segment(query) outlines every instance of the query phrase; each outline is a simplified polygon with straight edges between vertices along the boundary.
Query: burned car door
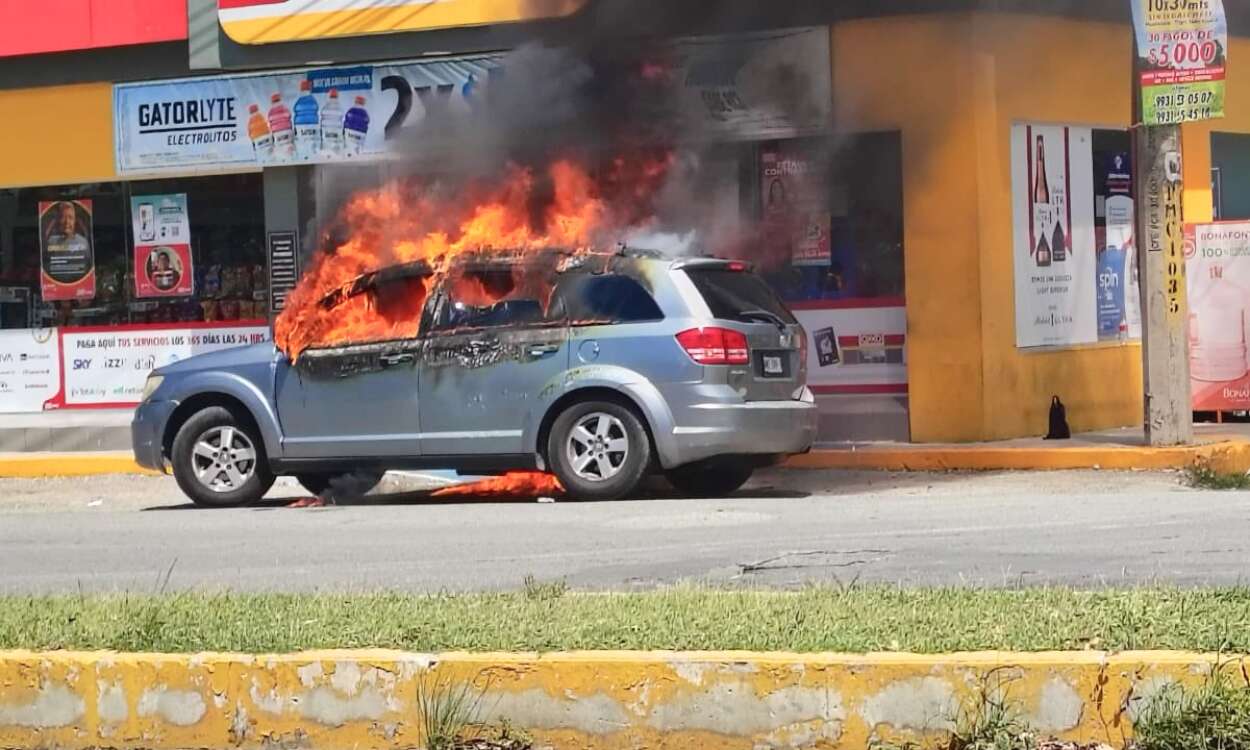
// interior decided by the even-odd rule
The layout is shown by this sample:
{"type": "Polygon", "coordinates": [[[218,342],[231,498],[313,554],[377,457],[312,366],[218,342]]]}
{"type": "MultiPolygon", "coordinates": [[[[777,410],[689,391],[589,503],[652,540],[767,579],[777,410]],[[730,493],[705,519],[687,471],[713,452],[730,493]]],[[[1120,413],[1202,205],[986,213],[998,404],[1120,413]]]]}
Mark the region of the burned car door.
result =
{"type": "Polygon", "coordinates": [[[287,458],[350,458],[419,456],[418,377],[416,366],[419,356],[420,341],[401,341],[306,351],[293,366],[285,357],[280,358],[276,378],[276,403],[284,437],[284,452],[287,458]]]}
{"type": "Polygon", "coordinates": [[[530,452],[522,443],[526,424],[542,418],[542,394],[569,367],[568,326],[548,313],[549,300],[520,291],[495,301],[467,292],[455,283],[447,283],[437,302],[420,369],[422,397],[420,415],[423,455],[521,455],[530,452]]]}
{"type": "Polygon", "coordinates": [[[349,285],[326,296],[321,305],[337,315],[348,315],[354,306],[368,310],[371,322],[385,323],[385,328],[369,330],[362,336],[385,339],[334,346],[314,346],[301,352],[293,365],[285,356],[279,360],[275,384],[277,409],[284,436],[284,451],[287,458],[338,458],[407,457],[420,456],[418,370],[423,344],[419,335],[429,311],[424,286],[432,271],[422,264],[409,264],[363,275],[349,285]]]}

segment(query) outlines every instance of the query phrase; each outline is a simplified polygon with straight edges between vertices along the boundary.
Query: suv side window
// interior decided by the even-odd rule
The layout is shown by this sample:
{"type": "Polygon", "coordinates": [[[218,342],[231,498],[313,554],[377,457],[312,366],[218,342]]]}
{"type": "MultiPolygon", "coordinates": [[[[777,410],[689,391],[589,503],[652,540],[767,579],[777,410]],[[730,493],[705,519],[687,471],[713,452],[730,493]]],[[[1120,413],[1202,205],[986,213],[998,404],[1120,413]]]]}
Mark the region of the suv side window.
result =
{"type": "Polygon", "coordinates": [[[597,324],[660,321],[665,316],[650,293],[635,279],[619,274],[589,275],[582,274],[567,277],[561,284],[558,295],[559,306],[563,308],[560,312],[573,326],[597,324]]]}
{"type": "Polygon", "coordinates": [[[452,276],[444,286],[444,297],[437,306],[430,329],[435,332],[462,329],[486,329],[548,325],[554,323],[542,300],[524,293],[518,293],[509,270],[503,269],[452,276]]]}

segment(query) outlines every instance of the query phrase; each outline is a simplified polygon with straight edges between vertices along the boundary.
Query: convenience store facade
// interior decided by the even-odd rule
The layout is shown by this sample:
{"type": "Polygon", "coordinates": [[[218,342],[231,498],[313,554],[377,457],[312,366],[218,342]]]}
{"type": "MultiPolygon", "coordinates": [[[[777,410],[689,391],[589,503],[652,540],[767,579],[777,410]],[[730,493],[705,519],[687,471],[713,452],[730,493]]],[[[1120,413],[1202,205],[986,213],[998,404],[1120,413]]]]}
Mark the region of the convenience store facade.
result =
{"type": "MultiPolygon", "coordinates": [[[[767,210],[769,164],[798,163],[810,142],[836,143],[839,166],[830,180],[827,262],[779,269],[771,276],[810,332],[836,341],[836,362],[827,362],[813,345],[811,371],[824,408],[826,438],[970,441],[1042,434],[1052,394],[1063,397],[1074,430],[1141,424],[1141,349],[1126,324],[1073,344],[1022,337],[1015,312],[1020,293],[1015,253],[1017,173],[1036,133],[1063,133],[1066,168],[1088,215],[1090,251],[1105,243],[1110,186],[1104,165],[1128,149],[1131,38],[1127,3],[1094,3],[1078,17],[1049,14],[1043,2],[1030,12],[981,11],[976,2],[950,2],[942,12],[924,12],[926,3],[859,3],[849,2],[839,11],[811,2],[785,19],[770,19],[766,8],[739,15],[736,27],[706,29],[678,17],[663,29],[677,38],[739,39],[816,30],[822,41],[802,62],[825,70],[826,122],[725,137],[717,160],[726,188],[714,197],[752,220],[767,210]]],[[[117,93],[176,80],[197,88],[250,76],[324,74],[395,67],[430,75],[427,85],[461,91],[505,51],[537,32],[556,34],[614,17],[594,1],[547,8],[545,17],[483,27],[323,38],[315,26],[297,25],[290,40],[232,39],[224,14],[206,26],[191,3],[189,40],[149,41],[118,51],[45,52],[0,63],[0,143],[7,144],[0,184],[0,302],[25,296],[31,303],[1,302],[0,357],[56,362],[43,376],[46,389],[8,401],[28,409],[124,406],[149,363],[268,335],[271,283],[285,279],[288,242],[303,259],[315,248],[317,227],[350,174],[294,165],[201,164],[152,169],[127,163],[117,93]],[[48,307],[37,300],[41,204],[91,201],[98,299],[48,307]],[[195,294],[170,298],[136,298],[137,206],[146,198],[186,195],[195,294]],[[126,379],[95,370],[121,348],[127,340],[126,379]]],[[[1227,119],[1184,128],[1187,223],[1250,214],[1250,77],[1236,63],[1250,48],[1233,17],[1227,119]],[[1217,207],[1212,172],[1220,175],[1217,207]]],[[[1088,280],[1090,297],[1098,295],[1096,270],[1088,280]]],[[[636,33],[656,32],[641,21],[636,33]]]]}

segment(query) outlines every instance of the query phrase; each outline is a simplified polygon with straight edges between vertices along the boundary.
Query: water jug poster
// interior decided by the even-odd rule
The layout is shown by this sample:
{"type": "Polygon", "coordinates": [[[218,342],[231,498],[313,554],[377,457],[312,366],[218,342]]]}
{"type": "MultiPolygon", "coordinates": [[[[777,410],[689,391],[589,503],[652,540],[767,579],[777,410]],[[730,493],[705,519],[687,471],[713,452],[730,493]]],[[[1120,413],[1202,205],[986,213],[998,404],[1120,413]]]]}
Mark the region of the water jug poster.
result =
{"type": "Polygon", "coordinates": [[[1143,122],[1147,125],[1165,125],[1220,118],[1225,114],[1226,70],[1228,51],[1228,28],[1222,0],[1179,2],[1172,0],[1133,0],[1133,11],[1138,53],[1140,58],[1143,122]]]}
{"type": "Polygon", "coordinates": [[[761,153],[761,166],[764,226],[770,253],[776,257],[786,257],[794,266],[828,266],[832,265],[831,244],[832,217],[828,198],[822,186],[826,183],[820,162],[801,148],[769,147],[761,153]]]}
{"type": "Polygon", "coordinates": [[[1016,345],[1021,348],[1068,346],[1096,343],[1099,339],[1097,311],[1092,132],[1089,128],[1019,124],[1012,128],[1013,247],[1015,280],[1016,345]]]}
{"type": "Polygon", "coordinates": [[[131,203],[134,244],[134,274],[137,298],[190,296],[194,291],[194,273],[188,207],[186,194],[168,194],[164,195],[132,196],[131,203]]]}
{"type": "Polygon", "coordinates": [[[43,301],[89,300],[95,297],[95,274],[92,201],[87,199],[41,202],[38,206],[41,247],[41,292],[43,301]]]}
{"type": "Polygon", "coordinates": [[[283,164],[329,163],[382,157],[388,152],[387,143],[401,128],[416,125],[430,108],[442,106],[468,108],[474,91],[488,82],[491,70],[498,67],[499,55],[482,56],[435,62],[319,69],[280,73],[186,79],[114,86],[114,109],[117,169],[120,175],[201,169],[208,170],[283,164]]]}
{"type": "Polygon", "coordinates": [[[1237,411],[1250,409],[1250,358],[1247,351],[1250,338],[1250,222],[1222,222],[1188,227],[1186,241],[1187,286],[1189,297],[1189,337],[1193,408],[1197,411],[1237,411]]]}

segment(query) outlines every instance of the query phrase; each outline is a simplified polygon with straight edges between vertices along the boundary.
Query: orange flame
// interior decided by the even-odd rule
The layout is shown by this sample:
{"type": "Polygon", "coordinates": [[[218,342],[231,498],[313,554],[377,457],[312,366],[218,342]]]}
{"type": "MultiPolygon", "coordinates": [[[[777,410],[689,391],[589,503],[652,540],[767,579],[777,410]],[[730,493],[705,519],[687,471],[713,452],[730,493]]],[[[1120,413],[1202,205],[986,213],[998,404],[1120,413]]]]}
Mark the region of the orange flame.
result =
{"type": "MultiPolygon", "coordinates": [[[[346,287],[361,275],[393,265],[423,261],[430,264],[435,276],[445,273],[450,261],[467,252],[527,252],[546,249],[581,251],[618,240],[624,231],[645,226],[653,219],[652,201],[666,176],[673,157],[667,153],[615,158],[595,172],[572,160],[557,160],[541,171],[512,165],[498,182],[469,184],[453,195],[420,181],[396,181],[380,189],[358,193],[350,199],[338,216],[347,238],[320,254],[290,296],[275,325],[275,343],[294,360],[309,348],[415,337],[418,332],[420,313],[432,281],[409,281],[404,292],[384,300],[372,293],[357,295],[329,308],[320,304],[326,295],[346,287]]],[[[484,289],[473,299],[498,301],[499,296],[484,289]]]]}
{"type": "Polygon", "coordinates": [[[451,498],[478,497],[504,499],[525,499],[548,496],[564,495],[564,489],[556,477],[552,475],[538,472],[512,472],[504,475],[476,482],[439,489],[430,495],[436,498],[451,498]]]}

